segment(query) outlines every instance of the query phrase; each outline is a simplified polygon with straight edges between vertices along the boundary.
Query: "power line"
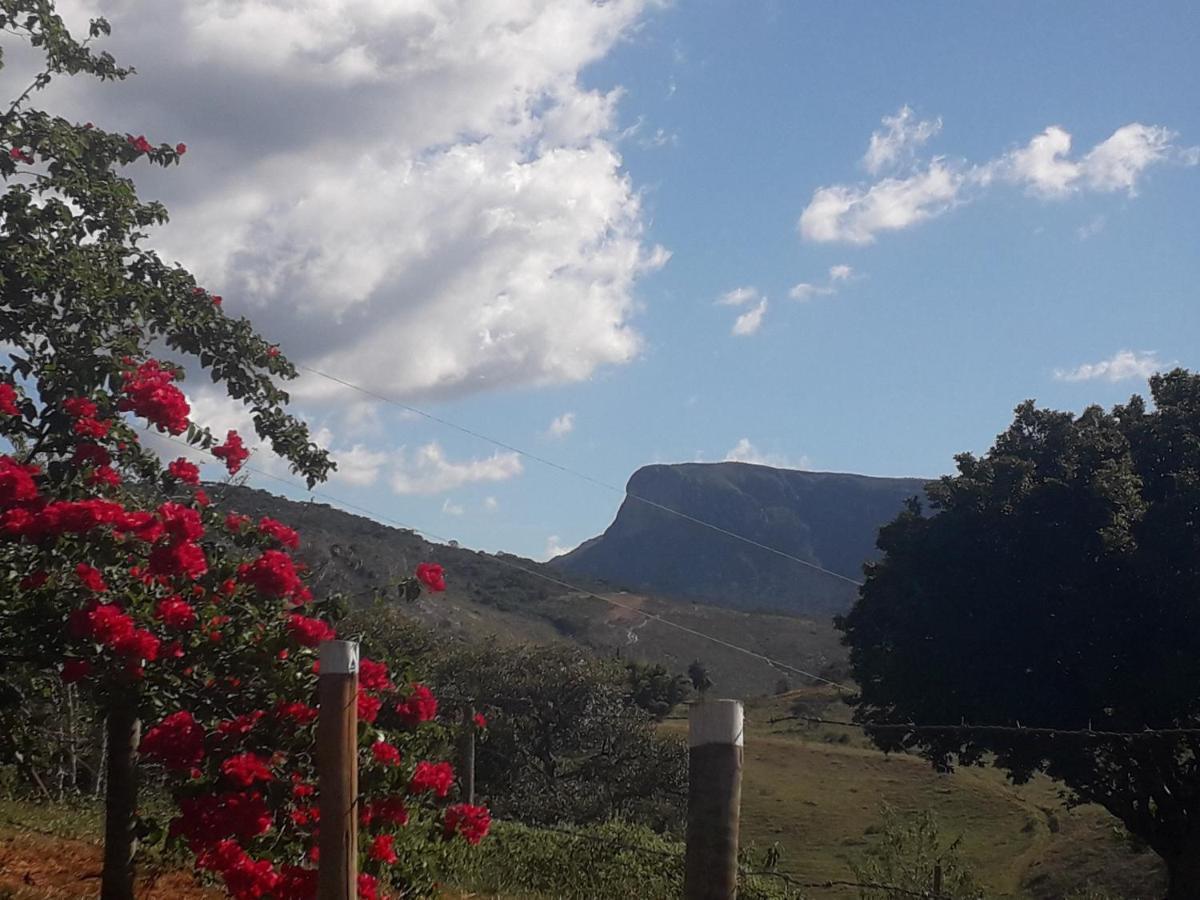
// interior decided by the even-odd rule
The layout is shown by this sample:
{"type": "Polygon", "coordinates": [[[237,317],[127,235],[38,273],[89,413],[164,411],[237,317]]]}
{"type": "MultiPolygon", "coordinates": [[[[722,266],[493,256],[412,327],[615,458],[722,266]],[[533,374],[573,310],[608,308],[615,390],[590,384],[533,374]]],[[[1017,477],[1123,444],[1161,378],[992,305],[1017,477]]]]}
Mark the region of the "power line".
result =
{"type": "Polygon", "coordinates": [[[371,390],[336,376],[301,364],[298,368],[385,403],[390,404],[431,421],[524,457],[609,491],[619,494],[668,514],[783,558],[857,587],[861,587],[863,582],[836,572],[703,519],[693,516],[597,478],[426,411],[389,396],[371,390]]]}
{"type": "Polygon", "coordinates": [[[1167,736],[1200,736],[1200,727],[1180,727],[1148,728],[1138,731],[1122,731],[1098,729],[1058,728],[1043,726],[1003,725],[973,725],[968,723],[937,725],[892,722],[886,723],[859,723],[802,715],[791,715],[771,718],[768,724],[796,720],[817,724],[874,731],[950,733],[986,733],[1043,735],[1052,737],[1065,736],[1085,736],[1122,739],[1167,736]]]}
{"type": "MultiPolygon", "coordinates": [[[[849,687],[817,674],[799,668],[766,655],[667,619],[658,614],[622,602],[514,562],[503,556],[495,555],[488,558],[505,567],[542,580],[578,594],[590,597],[656,621],[666,626],[703,639],[755,658],[775,668],[813,679],[847,693],[853,692],[849,687]]],[[[386,521],[397,527],[423,534],[438,541],[449,542],[451,538],[400,521],[391,516],[345,500],[325,492],[309,489],[300,482],[249,466],[243,466],[242,470],[260,475],[302,490],[315,497],[320,497],[343,507],[357,511],[378,521],[386,521]]],[[[198,455],[201,451],[173,437],[160,435],[198,455]]]]}

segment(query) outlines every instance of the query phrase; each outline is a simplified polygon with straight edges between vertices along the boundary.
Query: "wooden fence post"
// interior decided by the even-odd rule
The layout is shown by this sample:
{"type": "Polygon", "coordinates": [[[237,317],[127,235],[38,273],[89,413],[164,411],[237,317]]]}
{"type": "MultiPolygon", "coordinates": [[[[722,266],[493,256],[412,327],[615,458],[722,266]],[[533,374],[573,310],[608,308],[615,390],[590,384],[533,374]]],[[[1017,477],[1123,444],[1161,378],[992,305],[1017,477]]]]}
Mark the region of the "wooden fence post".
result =
{"type": "Polygon", "coordinates": [[[689,781],[684,882],[684,900],[735,900],[737,888],[741,776],[743,761],[743,707],[739,700],[713,700],[694,703],[689,709],[689,781]]]}
{"type": "Polygon", "coordinates": [[[357,643],[345,641],[325,641],[319,647],[320,670],[318,691],[319,711],[316,740],[320,824],[318,874],[318,900],[354,900],[357,896],[357,796],[358,792],[357,761],[357,708],[359,649],[357,643]]]}
{"type": "Polygon", "coordinates": [[[463,798],[469,804],[475,804],[475,734],[474,709],[473,705],[468,703],[463,705],[462,714],[462,734],[460,740],[460,769],[462,782],[463,798]]]}

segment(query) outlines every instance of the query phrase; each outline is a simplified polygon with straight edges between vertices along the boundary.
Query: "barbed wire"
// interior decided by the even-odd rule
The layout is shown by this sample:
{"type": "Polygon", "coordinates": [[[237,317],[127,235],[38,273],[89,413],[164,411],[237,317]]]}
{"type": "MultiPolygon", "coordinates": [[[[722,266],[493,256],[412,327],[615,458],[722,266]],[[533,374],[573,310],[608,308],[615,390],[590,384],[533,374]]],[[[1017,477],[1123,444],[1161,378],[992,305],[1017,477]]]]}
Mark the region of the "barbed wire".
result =
{"type": "Polygon", "coordinates": [[[1072,728],[1041,726],[978,724],[963,723],[957,724],[930,724],[889,722],[883,723],[859,723],[798,714],[769,718],[768,724],[797,720],[811,723],[871,731],[901,731],[916,732],[1029,734],[1053,737],[1062,736],[1087,736],[1105,738],[1136,738],[1166,736],[1185,737],[1200,736],[1200,727],[1175,727],[1147,728],[1137,731],[1124,731],[1088,728],[1072,728]]]}

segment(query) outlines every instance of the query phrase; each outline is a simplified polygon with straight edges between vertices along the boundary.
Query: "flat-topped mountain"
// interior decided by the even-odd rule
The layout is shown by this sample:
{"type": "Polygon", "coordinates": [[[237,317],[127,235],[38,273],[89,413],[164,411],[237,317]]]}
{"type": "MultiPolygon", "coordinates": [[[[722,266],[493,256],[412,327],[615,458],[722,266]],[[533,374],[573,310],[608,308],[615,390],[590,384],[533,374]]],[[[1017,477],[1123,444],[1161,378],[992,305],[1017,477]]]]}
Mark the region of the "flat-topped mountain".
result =
{"type": "Polygon", "coordinates": [[[923,494],[925,480],[792,470],[735,462],[650,465],[635,471],[615,520],[604,533],[550,563],[556,568],[575,577],[597,578],[631,590],[697,600],[738,609],[772,610],[807,615],[843,612],[856,596],[855,585],[764,548],[770,548],[850,579],[861,580],[863,563],[877,557],[875,542],[879,527],[896,517],[909,497],[923,494]],[[683,517],[687,516],[762,544],[760,548],[683,517]],[[683,514],[674,516],[654,503],[683,514]]]}

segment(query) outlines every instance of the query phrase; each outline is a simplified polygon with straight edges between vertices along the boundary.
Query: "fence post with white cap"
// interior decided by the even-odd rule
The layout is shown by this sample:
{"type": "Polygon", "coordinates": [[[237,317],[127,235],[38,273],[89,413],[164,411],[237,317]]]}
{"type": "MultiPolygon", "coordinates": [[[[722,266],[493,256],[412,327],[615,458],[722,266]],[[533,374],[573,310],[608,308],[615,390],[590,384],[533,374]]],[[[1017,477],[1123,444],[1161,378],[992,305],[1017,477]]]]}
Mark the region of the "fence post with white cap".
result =
{"type": "Polygon", "coordinates": [[[684,885],[684,900],[735,900],[737,888],[741,777],[743,762],[743,705],[737,700],[703,700],[692,705],[689,711],[689,780],[684,885]]]}
{"type": "Polygon", "coordinates": [[[320,666],[318,690],[319,710],[316,740],[320,822],[318,874],[318,900],[354,900],[357,896],[357,800],[358,788],[357,755],[357,708],[359,648],[357,643],[346,641],[325,641],[319,647],[320,666]]]}

